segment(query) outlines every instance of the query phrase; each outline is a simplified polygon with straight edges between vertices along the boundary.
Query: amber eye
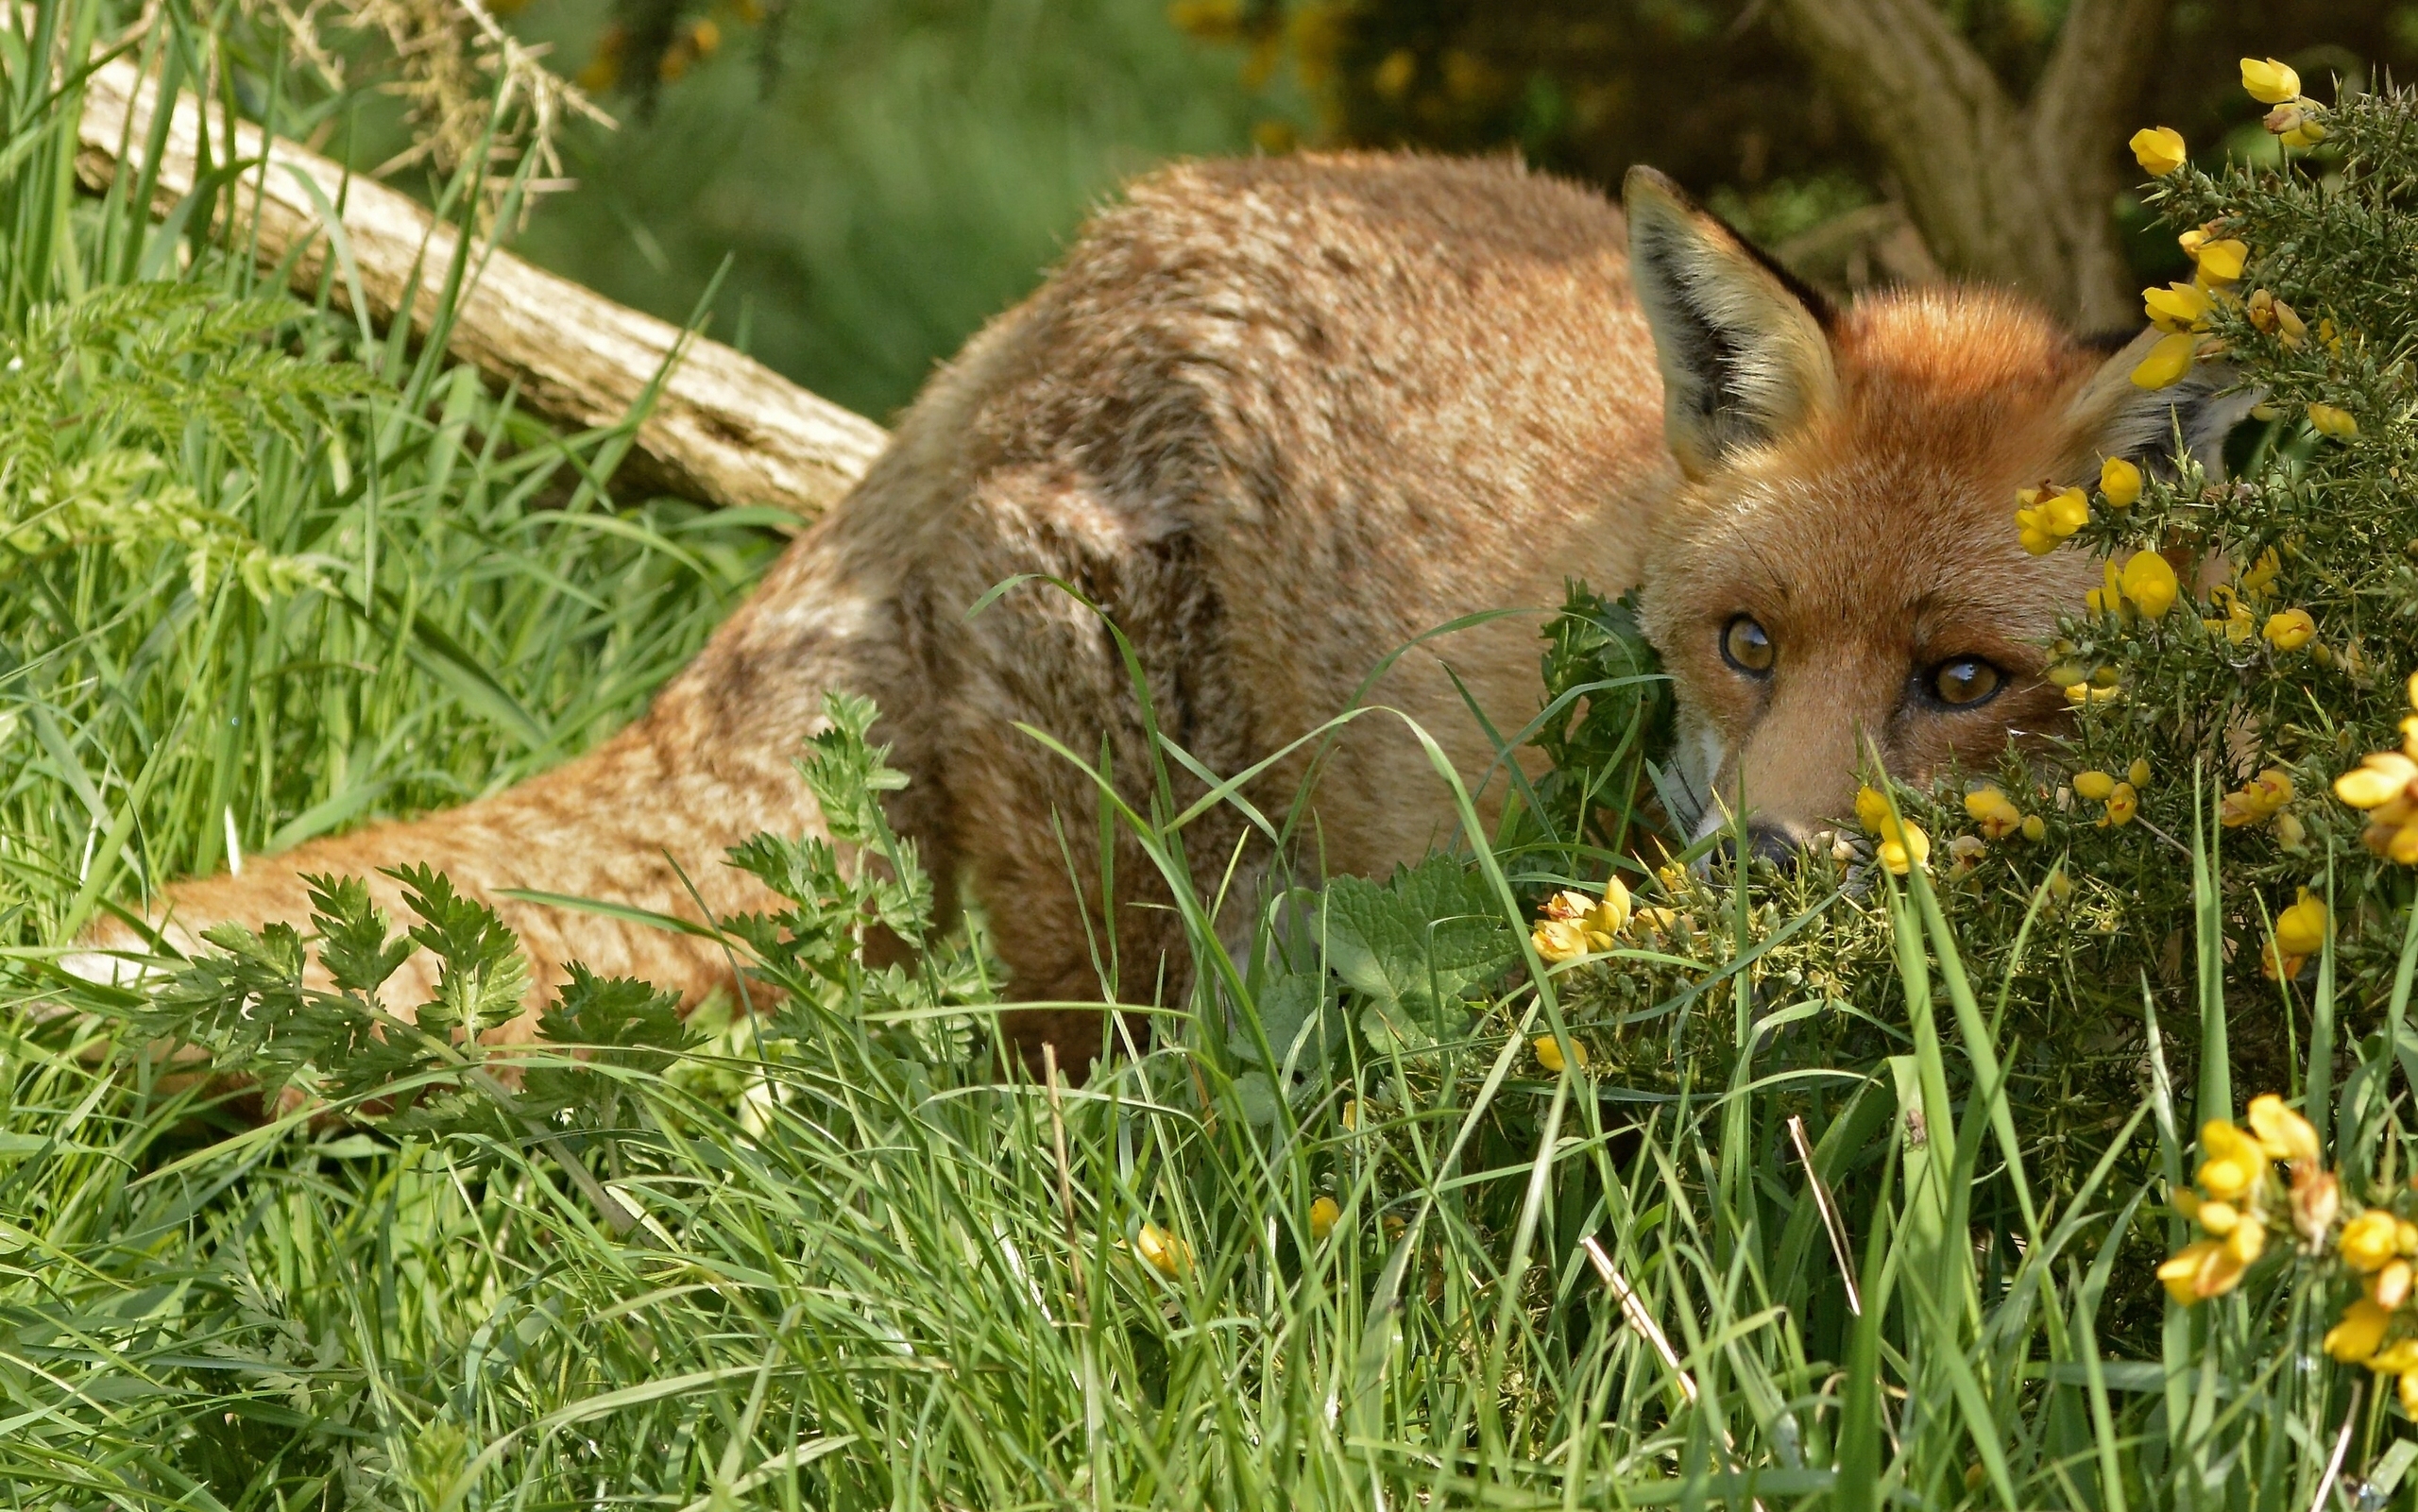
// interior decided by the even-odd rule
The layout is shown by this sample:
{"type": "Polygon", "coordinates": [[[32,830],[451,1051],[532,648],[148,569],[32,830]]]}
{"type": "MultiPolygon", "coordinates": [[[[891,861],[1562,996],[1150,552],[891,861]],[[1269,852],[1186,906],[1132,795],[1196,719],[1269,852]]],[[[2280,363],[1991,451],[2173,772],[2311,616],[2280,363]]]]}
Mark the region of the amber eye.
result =
{"type": "Polygon", "coordinates": [[[1960,657],[1940,664],[1929,673],[1928,689],[1939,703],[1954,707],[1971,706],[1986,701],[2001,689],[2004,679],[2001,671],[1989,662],[1975,657],[1960,657]]]}
{"type": "Polygon", "coordinates": [[[1776,651],[1769,635],[1760,623],[1749,616],[1740,615],[1729,620],[1722,635],[1721,647],[1724,659],[1732,667],[1754,677],[1767,675],[1775,663],[1776,651]]]}

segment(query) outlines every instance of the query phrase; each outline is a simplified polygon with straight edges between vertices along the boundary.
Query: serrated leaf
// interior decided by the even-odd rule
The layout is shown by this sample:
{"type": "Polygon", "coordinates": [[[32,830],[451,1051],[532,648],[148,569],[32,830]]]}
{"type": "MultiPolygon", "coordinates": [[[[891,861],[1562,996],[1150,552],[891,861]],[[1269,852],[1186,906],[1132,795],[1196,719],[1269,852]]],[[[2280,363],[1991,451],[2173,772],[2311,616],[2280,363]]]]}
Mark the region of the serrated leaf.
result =
{"type": "Polygon", "coordinates": [[[1506,970],[1516,957],[1516,941],[1481,880],[1452,857],[1435,856],[1413,868],[1400,869],[1382,886],[1356,877],[1338,877],[1326,889],[1324,921],[1328,960],[1345,982],[1372,1000],[1361,1018],[1362,1030],[1383,1048],[1419,1048],[1464,1027],[1468,1016],[1459,1004],[1471,991],[1506,970]]]}

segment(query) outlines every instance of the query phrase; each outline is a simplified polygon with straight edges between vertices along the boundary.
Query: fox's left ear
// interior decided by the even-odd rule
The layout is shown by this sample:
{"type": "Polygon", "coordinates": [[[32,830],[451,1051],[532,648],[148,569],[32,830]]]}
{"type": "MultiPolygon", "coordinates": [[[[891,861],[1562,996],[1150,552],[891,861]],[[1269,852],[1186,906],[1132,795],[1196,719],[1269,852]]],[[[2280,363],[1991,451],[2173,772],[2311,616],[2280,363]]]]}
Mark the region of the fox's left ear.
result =
{"type": "Polygon", "coordinates": [[[1767,262],[1724,223],[1694,206],[1671,179],[1650,168],[1632,167],[1624,181],[1631,277],[1651,330],[1665,388],[1665,440],[1687,475],[1704,477],[1735,450],[1774,440],[1833,401],[1837,383],[1826,328],[1831,314],[1825,301],[1767,262]]]}
{"type": "Polygon", "coordinates": [[[2222,361],[2196,362],[2174,384],[2148,391],[2133,383],[2131,375],[2163,333],[2154,328],[2140,332],[2100,366],[2074,398],[2066,416],[2069,453],[2053,475],[2061,480],[2095,474],[2103,458],[2114,456],[2170,472],[2178,435],[2186,451],[2213,478],[2223,475],[2222,448],[2227,435],[2260,399],[2257,392],[2241,388],[2239,372],[2222,361]]]}

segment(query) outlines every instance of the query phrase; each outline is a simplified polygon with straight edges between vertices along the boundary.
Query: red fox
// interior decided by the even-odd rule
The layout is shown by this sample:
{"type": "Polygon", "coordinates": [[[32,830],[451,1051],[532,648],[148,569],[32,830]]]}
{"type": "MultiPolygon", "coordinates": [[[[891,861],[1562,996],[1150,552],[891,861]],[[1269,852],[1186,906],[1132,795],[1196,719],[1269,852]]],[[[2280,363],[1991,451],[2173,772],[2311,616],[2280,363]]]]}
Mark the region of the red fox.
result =
{"type": "MultiPolygon", "coordinates": [[[[1628,174],[1624,206],[1509,162],[1359,154],[1185,164],[1148,177],[1096,219],[1040,291],[990,325],[931,381],[861,484],[805,535],[638,723],[565,767],[459,809],[364,829],[166,890],[150,912],[182,946],[214,922],[305,921],[304,874],[360,874],[391,911],[398,895],[378,868],[426,860],[498,906],[529,950],[534,1008],[571,959],[700,996],[728,980],[729,959],[700,939],[494,896],[514,888],[587,896],[693,918],[770,904],[722,853],[758,831],[813,832],[820,821],[792,766],[832,688],[871,695],[908,786],[893,814],[939,880],[981,899],[1016,998],[1061,1005],[1165,991],[1184,942],[1133,841],[1112,852],[1114,910],[1104,909],[1092,779],[1015,727],[1033,725],[1081,754],[1108,750],[1123,788],[1144,792],[1152,758],[1123,661],[1100,617],[1049,586],[1026,583],[969,620],[967,609],[1004,579],[1036,573],[1074,585],[1132,639],[1166,736],[1216,772],[1235,773],[1343,710],[1381,658],[1477,610],[1534,608],[1419,643],[1367,695],[1421,724],[1472,780],[1497,759],[1461,689],[1504,730],[1539,705],[1537,629],[1574,575],[1609,594],[1643,585],[1642,620],[1677,683],[1682,779],[1712,827],[1744,804],[1758,848],[1784,850],[1848,815],[1865,744],[1911,778],[2057,728],[2064,699],[2041,681],[2043,641],[2100,574],[2085,552],[2026,555],[2010,517],[2018,486],[2095,476],[2103,458],[2211,445],[2232,412],[2213,373],[2146,394],[2127,380],[2139,350],[2081,342],[2015,295],[1954,286],[1883,293],[1834,311],[1650,169],[1628,174]],[[1121,981],[1102,982],[1094,941],[1111,910],[1121,981]]],[[[1380,713],[1354,722],[1323,765],[1313,798],[1316,857],[1330,872],[1380,873],[1453,836],[1448,794],[1401,721],[1380,713]]],[[[1187,835],[1205,885],[1255,858],[1242,818],[1221,807],[1187,835]]],[[[1082,1063],[1099,1014],[1036,1012],[1018,1030],[1082,1063]]],[[[115,926],[89,936],[88,972],[139,943],[115,926]]],[[[1258,781],[1281,801],[1305,774],[1299,756],[1258,781]]]]}

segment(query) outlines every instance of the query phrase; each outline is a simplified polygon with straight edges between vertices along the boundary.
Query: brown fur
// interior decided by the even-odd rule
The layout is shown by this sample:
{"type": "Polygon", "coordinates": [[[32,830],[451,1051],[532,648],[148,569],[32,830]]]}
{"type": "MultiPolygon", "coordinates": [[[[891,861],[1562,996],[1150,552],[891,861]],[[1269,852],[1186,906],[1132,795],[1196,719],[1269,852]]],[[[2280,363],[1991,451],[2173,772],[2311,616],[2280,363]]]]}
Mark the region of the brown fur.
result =
{"type": "MultiPolygon", "coordinates": [[[[2077,553],[2025,558],[2009,518],[2015,487],[2093,456],[2086,433],[2122,395],[2086,399],[2097,360],[2013,297],[1949,291],[1867,300],[1828,329],[1724,232],[1649,178],[1630,190],[1674,248],[1740,294],[1745,350],[1763,333],[1781,349],[1752,402],[1680,447],[1685,479],[1664,445],[1663,380],[1629,269],[1622,214],[1595,195],[1499,162],[1368,156],[1181,165],[1149,178],[1098,218],[1052,278],[935,377],[863,484],[805,535],[638,724],[558,771],[462,809],[321,841],[162,899],[181,939],[210,921],[302,917],[301,875],[429,860],[473,892],[520,886],[697,916],[673,858],[715,913],[767,903],[720,855],[754,831],[812,832],[819,821],[791,766],[830,688],[871,694],[911,785],[894,812],[937,875],[979,896],[1022,999],[1149,998],[1183,950],[1147,861],[1129,839],[1115,855],[1116,981],[1101,982],[1085,934],[1102,924],[1090,781],[1013,726],[1029,722],[1087,755],[1109,741],[1124,792],[1144,795],[1149,756],[1123,668],[1100,622],[1063,593],[1026,584],[968,622],[967,606],[1012,574],[1046,573],[1078,586],[1132,637],[1166,734],[1218,771],[1235,771],[1340,711],[1381,656],[1456,616],[1556,603],[1567,575],[1613,592],[1648,581],[1650,628],[1677,676],[1694,741],[1723,756],[1703,776],[1799,828],[1842,811],[1862,732],[1905,772],[1994,754],[2009,728],[2041,728],[2055,696],[2028,686],[1951,722],[1903,711],[1907,668],[1950,649],[1984,653],[2028,677],[2053,606],[2077,603],[2094,569],[2077,553]],[[1759,692],[1738,687],[1709,638],[1751,607],[1781,642],[1779,673],[1759,692]]],[[[1316,790],[1317,845],[1330,870],[1378,873],[1452,832],[1444,790],[1397,720],[1378,713],[1354,724],[1316,790]]],[[[1404,658],[1372,695],[1424,725],[1466,777],[1482,776],[1495,755],[1445,671],[1449,665],[1503,730],[1537,707],[1535,612],[1435,639],[1404,658]]],[[[527,943],[541,1001],[567,958],[702,994],[728,979],[723,953],[675,935],[506,900],[500,907],[527,943]]],[[[1213,891],[1246,835],[1223,809],[1188,833],[1189,853],[1213,891]]],[[[1067,1011],[1026,1026],[1079,1052],[1094,1040],[1097,1013],[1067,1011]]],[[[1281,805],[1303,774],[1296,757],[1254,790],[1281,805]]]]}

